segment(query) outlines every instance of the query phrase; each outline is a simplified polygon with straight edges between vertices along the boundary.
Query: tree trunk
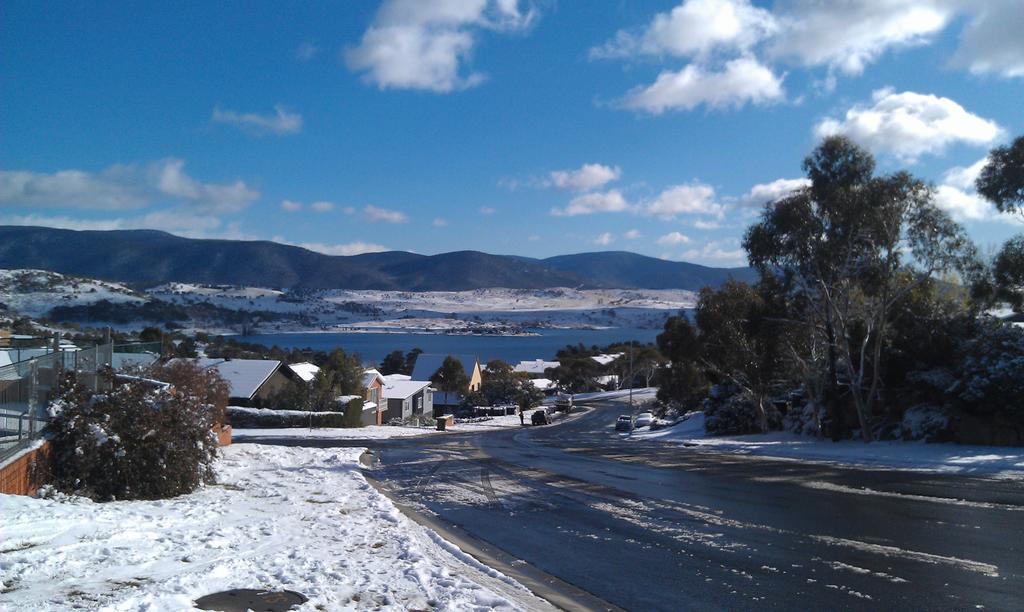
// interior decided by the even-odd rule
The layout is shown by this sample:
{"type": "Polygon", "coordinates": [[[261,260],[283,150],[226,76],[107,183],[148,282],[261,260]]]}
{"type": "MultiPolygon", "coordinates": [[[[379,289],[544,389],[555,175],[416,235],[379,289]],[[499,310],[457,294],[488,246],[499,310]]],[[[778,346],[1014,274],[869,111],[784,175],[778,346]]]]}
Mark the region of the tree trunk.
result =
{"type": "Polygon", "coordinates": [[[766,411],[764,404],[764,396],[761,394],[757,394],[757,408],[760,428],[762,433],[768,433],[768,421],[766,411]]]}
{"type": "Polygon", "coordinates": [[[838,442],[842,436],[842,420],[838,405],[836,352],[835,347],[835,333],[830,316],[826,326],[828,349],[827,353],[828,367],[828,372],[823,391],[825,407],[830,420],[829,435],[834,442],[838,442]]]}

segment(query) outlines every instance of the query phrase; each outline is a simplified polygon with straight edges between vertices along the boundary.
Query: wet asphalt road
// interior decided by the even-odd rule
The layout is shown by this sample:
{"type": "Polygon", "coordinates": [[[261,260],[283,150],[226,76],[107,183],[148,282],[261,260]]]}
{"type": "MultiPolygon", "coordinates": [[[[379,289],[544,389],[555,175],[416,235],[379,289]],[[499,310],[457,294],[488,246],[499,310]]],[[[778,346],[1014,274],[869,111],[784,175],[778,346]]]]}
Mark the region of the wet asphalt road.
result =
{"type": "MultiPolygon", "coordinates": [[[[377,443],[378,464],[371,474],[407,505],[438,518],[608,602],[629,610],[742,609],[859,609],[1024,610],[1024,482],[896,471],[839,468],[820,464],[764,459],[626,439],[610,429],[622,405],[606,404],[558,426],[377,443]]],[[[332,445],[318,439],[305,444],[332,445]]]]}

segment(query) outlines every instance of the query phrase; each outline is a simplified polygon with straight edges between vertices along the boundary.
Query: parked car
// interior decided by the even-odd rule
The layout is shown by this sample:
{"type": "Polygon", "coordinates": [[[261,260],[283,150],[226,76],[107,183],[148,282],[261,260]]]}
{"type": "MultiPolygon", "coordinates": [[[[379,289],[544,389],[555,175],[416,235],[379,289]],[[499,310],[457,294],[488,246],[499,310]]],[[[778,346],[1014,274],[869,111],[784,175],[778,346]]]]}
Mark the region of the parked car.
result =
{"type": "Polygon", "coordinates": [[[573,399],[571,395],[562,394],[557,397],[555,404],[555,409],[558,411],[562,411],[568,413],[572,412],[573,404],[573,399]]]}
{"type": "Polygon", "coordinates": [[[615,426],[616,431],[632,431],[634,424],[632,416],[628,415],[620,415],[617,420],[615,426]]]}
{"type": "Polygon", "coordinates": [[[647,427],[651,426],[654,421],[654,415],[649,412],[645,412],[638,415],[635,420],[635,427],[639,428],[642,427],[647,427]]]}
{"type": "Polygon", "coordinates": [[[550,424],[550,420],[548,416],[547,411],[542,408],[534,411],[531,416],[531,424],[535,426],[540,425],[546,425],[550,424]]]}

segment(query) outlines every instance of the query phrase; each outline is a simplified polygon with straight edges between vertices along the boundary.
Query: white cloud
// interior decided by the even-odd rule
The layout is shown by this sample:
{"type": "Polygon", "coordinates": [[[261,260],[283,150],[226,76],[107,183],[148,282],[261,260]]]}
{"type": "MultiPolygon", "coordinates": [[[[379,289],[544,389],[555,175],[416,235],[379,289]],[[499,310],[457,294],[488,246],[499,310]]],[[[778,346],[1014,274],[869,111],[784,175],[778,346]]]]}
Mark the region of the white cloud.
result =
{"type": "Polygon", "coordinates": [[[747,264],[746,254],[734,239],[723,241],[712,241],[699,248],[690,249],[682,253],[682,259],[693,262],[719,266],[742,266],[747,264]]]}
{"type": "Polygon", "coordinates": [[[822,137],[834,134],[845,134],[857,142],[876,152],[890,153],[904,160],[913,162],[923,154],[940,154],[949,144],[989,145],[1001,135],[1002,130],[996,123],[973,114],[949,98],[911,92],[895,93],[891,88],[874,91],[873,106],[854,105],[841,120],[830,118],[824,120],[815,127],[816,136],[822,137]]]}
{"type": "Polygon", "coordinates": [[[283,105],[275,105],[273,114],[247,113],[241,113],[230,110],[223,110],[218,107],[214,109],[211,118],[213,122],[231,125],[255,134],[265,134],[269,133],[279,135],[293,134],[302,131],[303,119],[300,114],[288,111],[283,105]]]}
{"type": "Polygon", "coordinates": [[[162,200],[189,204],[200,210],[211,213],[238,212],[260,197],[259,192],[251,188],[244,181],[223,184],[201,183],[184,172],[184,160],[169,158],[140,167],[136,165],[114,165],[98,173],[75,170],[63,170],[51,174],[26,171],[0,171],[0,204],[20,206],[74,208],[102,210],[130,209],[141,208],[162,200]]]}
{"type": "Polygon", "coordinates": [[[76,230],[97,230],[156,229],[187,237],[202,238],[251,239],[256,237],[241,232],[236,225],[232,224],[225,227],[221,219],[210,215],[198,214],[188,210],[178,208],[153,212],[135,217],[122,217],[99,219],[83,219],[60,215],[55,216],[34,214],[20,215],[0,215],[0,225],[39,226],[76,230]]]}
{"type": "Polygon", "coordinates": [[[966,167],[954,167],[944,173],[942,183],[936,187],[934,199],[936,205],[950,213],[954,218],[960,221],[987,220],[998,218],[1000,214],[992,204],[976,193],[975,188],[975,182],[988,160],[987,156],[966,167]]]}
{"type": "Polygon", "coordinates": [[[549,183],[556,188],[580,191],[588,191],[600,188],[612,181],[619,179],[621,175],[621,168],[594,163],[592,164],[583,164],[579,169],[554,171],[549,174],[549,183]]]}
{"type": "Polygon", "coordinates": [[[677,231],[673,231],[660,237],[655,242],[660,245],[676,245],[689,243],[691,241],[689,237],[677,231]]]}
{"type": "Polygon", "coordinates": [[[701,219],[698,219],[692,222],[692,226],[697,229],[704,230],[713,230],[722,228],[722,224],[716,221],[709,221],[701,219]]]}
{"type": "Polygon", "coordinates": [[[743,107],[747,103],[757,105],[782,101],[785,95],[782,85],[782,77],[778,77],[767,67],[750,57],[742,57],[727,62],[721,72],[711,72],[696,64],[690,64],[678,71],[662,71],[653,84],[635,89],[628,93],[622,103],[624,107],[648,112],[657,115],[670,110],[690,110],[703,104],[711,108],[743,107]]]}
{"type": "Polygon", "coordinates": [[[259,197],[259,192],[250,188],[241,180],[226,184],[212,184],[199,182],[184,173],[184,160],[170,158],[154,164],[150,169],[150,179],[161,194],[175,198],[188,201],[207,212],[218,213],[240,212],[259,197]]]}
{"type": "Polygon", "coordinates": [[[536,234],[533,234],[527,237],[527,241],[532,242],[536,242],[541,240],[540,236],[536,234]]]}
{"type": "Polygon", "coordinates": [[[311,204],[310,203],[310,207],[313,211],[322,213],[332,211],[335,206],[333,202],[327,201],[318,201],[311,204]]]}
{"type": "Polygon", "coordinates": [[[659,194],[656,199],[645,206],[645,212],[650,215],[665,218],[671,218],[681,215],[695,214],[720,217],[724,212],[724,206],[715,200],[715,190],[710,186],[696,181],[692,183],[673,186],[666,189],[659,194]]]}
{"type": "Polygon", "coordinates": [[[0,204],[47,207],[67,207],[110,210],[139,208],[147,204],[151,196],[140,181],[134,166],[113,166],[99,173],[92,173],[79,170],[63,170],[51,174],[26,171],[0,171],[0,204]]]}
{"type": "Polygon", "coordinates": [[[463,70],[476,44],[476,35],[481,30],[504,31],[521,31],[529,27],[537,15],[533,9],[521,10],[519,0],[385,0],[358,46],[345,50],[344,57],[350,70],[365,73],[363,78],[383,89],[418,89],[444,93],[475,86],[484,80],[483,74],[463,70]]]}
{"type": "Polygon", "coordinates": [[[299,45],[295,52],[295,57],[300,61],[306,62],[314,58],[318,54],[320,50],[319,46],[314,43],[306,41],[299,45]]]}
{"type": "Polygon", "coordinates": [[[935,204],[948,212],[958,221],[990,219],[996,215],[992,205],[972,190],[967,190],[946,184],[936,186],[934,198],[935,204]]]}
{"type": "Polygon", "coordinates": [[[556,208],[551,210],[552,216],[575,216],[606,212],[622,212],[631,210],[631,206],[617,189],[604,192],[587,193],[573,198],[565,208],[556,208]]]}
{"type": "Polygon", "coordinates": [[[1005,77],[1024,77],[1024,8],[1019,0],[985,0],[987,1],[970,3],[966,6],[975,13],[962,32],[959,46],[952,61],[955,65],[967,67],[974,74],[995,73],[1005,77]]]}
{"type": "Polygon", "coordinates": [[[286,241],[279,237],[275,237],[273,241],[281,243],[304,248],[313,251],[328,255],[343,256],[349,256],[367,253],[382,252],[392,250],[387,247],[382,245],[358,241],[342,244],[331,244],[315,242],[292,242],[286,241]]]}
{"type": "Polygon", "coordinates": [[[593,241],[594,244],[602,246],[607,246],[613,243],[615,240],[614,236],[609,232],[605,232],[596,237],[593,241]]]}
{"type": "Polygon", "coordinates": [[[631,229],[624,233],[623,236],[624,239],[631,240],[639,239],[642,235],[640,231],[636,229],[631,229]]]}
{"type": "Polygon", "coordinates": [[[782,58],[793,58],[807,66],[826,65],[847,74],[859,74],[882,54],[891,48],[902,48],[927,43],[947,26],[955,14],[955,6],[948,0],[849,0],[841,2],[822,2],[818,0],[794,0],[784,5],[784,13],[779,16],[780,30],[770,45],[769,55],[782,58]]]}
{"type": "Polygon", "coordinates": [[[391,223],[405,223],[409,221],[408,217],[405,213],[398,211],[381,208],[371,205],[364,207],[363,212],[369,220],[374,222],[381,221],[391,223]]]}
{"type": "Polygon", "coordinates": [[[754,185],[749,192],[739,198],[738,204],[745,207],[760,207],[768,203],[776,201],[793,192],[810,185],[810,180],[805,178],[795,179],[778,179],[773,182],[754,185]]]}
{"type": "Polygon", "coordinates": [[[435,227],[444,227],[449,224],[447,220],[443,218],[434,218],[431,224],[435,227]]]}
{"type": "Polygon", "coordinates": [[[666,13],[658,13],[642,32],[619,31],[614,38],[603,46],[591,49],[590,56],[594,58],[609,58],[642,55],[702,56],[717,48],[733,48],[745,50],[777,29],[776,20],[769,11],[752,6],[748,0],[686,0],[666,13]]]}
{"type": "Polygon", "coordinates": [[[485,206],[478,209],[480,214],[485,215],[493,215],[498,211],[494,208],[485,206]]]}
{"type": "Polygon", "coordinates": [[[302,210],[303,206],[300,202],[289,200],[282,200],[280,205],[281,209],[287,212],[296,212],[302,210]]]}

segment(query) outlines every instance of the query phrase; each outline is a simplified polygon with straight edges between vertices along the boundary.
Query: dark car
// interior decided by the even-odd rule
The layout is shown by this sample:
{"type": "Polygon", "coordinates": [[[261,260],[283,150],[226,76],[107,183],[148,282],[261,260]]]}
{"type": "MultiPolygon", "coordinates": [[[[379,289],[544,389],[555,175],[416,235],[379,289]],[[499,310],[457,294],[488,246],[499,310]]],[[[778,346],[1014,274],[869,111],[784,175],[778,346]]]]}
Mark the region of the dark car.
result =
{"type": "Polygon", "coordinates": [[[617,420],[615,426],[616,431],[632,431],[634,427],[633,417],[629,415],[620,415],[617,420]]]}
{"type": "Polygon", "coordinates": [[[532,425],[546,425],[550,424],[550,420],[547,413],[545,409],[538,409],[533,412],[531,416],[531,421],[532,425]]]}

